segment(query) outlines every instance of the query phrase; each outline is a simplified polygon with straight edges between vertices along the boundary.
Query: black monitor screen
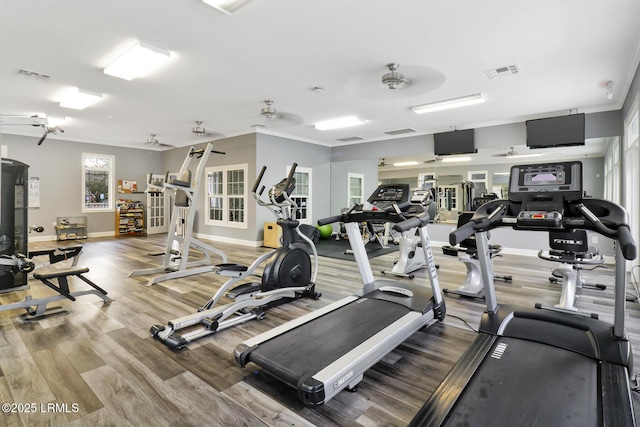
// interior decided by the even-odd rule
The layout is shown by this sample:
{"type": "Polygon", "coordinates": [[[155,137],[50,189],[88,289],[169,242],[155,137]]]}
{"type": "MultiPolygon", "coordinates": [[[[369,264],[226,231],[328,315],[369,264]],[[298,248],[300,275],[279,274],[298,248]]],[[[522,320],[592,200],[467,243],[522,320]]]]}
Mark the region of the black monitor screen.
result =
{"type": "Polygon", "coordinates": [[[434,134],[434,151],[435,155],[444,155],[461,154],[476,153],[474,138],[474,129],[469,129],[467,130],[459,130],[448,132],[434,134]]]}
{"type": "Polygon", "coordinates": [[[526,145],[531,148],[542,148],[581,145],[585,143],[585,114],[576,114],[572,115],[526,121],[526,145]]]}

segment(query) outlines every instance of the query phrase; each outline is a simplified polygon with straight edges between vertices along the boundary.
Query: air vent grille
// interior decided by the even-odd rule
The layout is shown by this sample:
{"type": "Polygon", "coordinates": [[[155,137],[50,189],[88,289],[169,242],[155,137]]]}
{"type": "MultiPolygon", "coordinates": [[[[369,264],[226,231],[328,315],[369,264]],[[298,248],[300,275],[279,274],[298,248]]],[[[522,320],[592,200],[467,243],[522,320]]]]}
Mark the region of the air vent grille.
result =
{"type": "Polygon", "coordinates": [[[50,78],[50,76],[48,75],[43,74],[23,69],[19,69],[21,70],[18,70],[17,74],[24,77],[32,79],[47,82],[50,78]]]}
{"type": "Polygon", "coordinates": [[[337,139],[337,141],[344,142],[351,142],[360,140],[364,139],[362,137],[354,136],[350,137],[348,137],[337,139]]]}
{"type": "Polygon", "coordinates": [[[518,64],[512,64],[514,65],[509,65],[488,70],[484,71],[490,80],[496,77],[509,76],[507,75],[520,74],[521,70],[518,64]]]}
{"type": "Polygon", "coordinates": [[[407,128],[403,129],[388,131],[383,132],[388,135],[397,135],[402,134],[413,133],[417,132],[415,129],[407,128]]]}

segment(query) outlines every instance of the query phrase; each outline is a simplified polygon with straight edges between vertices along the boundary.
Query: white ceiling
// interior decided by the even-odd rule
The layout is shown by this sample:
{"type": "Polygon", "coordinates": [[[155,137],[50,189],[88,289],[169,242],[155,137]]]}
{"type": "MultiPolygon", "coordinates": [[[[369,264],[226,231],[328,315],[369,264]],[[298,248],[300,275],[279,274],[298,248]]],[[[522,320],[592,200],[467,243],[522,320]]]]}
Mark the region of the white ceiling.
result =
{"type": "MultiPolygon", "coordinates": [[[[1,2],[0,115],[43,114],[68,117],[63,133],[48,138],[146,148],[145,141],[152,132],[161,143],[181,146],[252,132],[256,124],[266,125],[269,133],[332,146],[344,144],[337,139],[358,136],[369,142],[389,138],[384,132],[412,127],[420,134],[514,122],[577,111],[587,113],[620,109],[640,59],[640,0],[548,0],[526,1],[500,0],[306,0],[253,0],[229,17],[198,0],[153,0],[67,1],[33,0],[1,2]],[[109,61],[138,40],[169,49],[175,55],[170,64],[148,77],[127,82],[102,73],[109,61]],[[488,99],[485,104],[424,115],[413,114],[409,106],[480,92],[488,99]],[[71,86],[105,94],[101,102],[80,112],[58,106],[60,93],[71,86]],[[351,114],[369,121],[349,130],[315,131],[314,122],[351,114]],[[408,87],[392,91],[380,84],[389,62],[399,62],[399,70],[412,82],[408,87]],[[284,118],[270,122],[259,115],[264,99],[271,99],[284,118]],[[490,79],[484,71],[517,64],[522,72],[490,79]],[[47,82],[18,75],[20,68],[50,76],[47,82]],[[211,135],[199,138],[190,131],[198,119],[211,135]],[[613,99],[607,99],[606,81],[614,81],[613,99]]],[[[42,129],[5,125],[2,132],[40,136],[42,129]]]]}

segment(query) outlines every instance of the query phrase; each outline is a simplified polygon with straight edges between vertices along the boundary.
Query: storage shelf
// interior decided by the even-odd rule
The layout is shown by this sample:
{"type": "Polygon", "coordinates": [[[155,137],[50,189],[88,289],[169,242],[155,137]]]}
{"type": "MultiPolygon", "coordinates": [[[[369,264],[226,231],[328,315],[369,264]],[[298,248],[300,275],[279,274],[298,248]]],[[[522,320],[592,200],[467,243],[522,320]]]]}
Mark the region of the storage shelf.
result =
{"type": "Polygon", "coordinates": [[[115,233],[116,236],[129,236],[142,235],[144,232],[144,207],[142,202],[136,202],[128,201],[126,202],[120,202],[116,204],[115,233]]]}
{"type": "Polygon", "coordinates": [[[77,217],[57,217],[55,227],[57,239],[61,241],[66,240],[87,239],[87,220],[85,216],[79,216],[77,217]]]}

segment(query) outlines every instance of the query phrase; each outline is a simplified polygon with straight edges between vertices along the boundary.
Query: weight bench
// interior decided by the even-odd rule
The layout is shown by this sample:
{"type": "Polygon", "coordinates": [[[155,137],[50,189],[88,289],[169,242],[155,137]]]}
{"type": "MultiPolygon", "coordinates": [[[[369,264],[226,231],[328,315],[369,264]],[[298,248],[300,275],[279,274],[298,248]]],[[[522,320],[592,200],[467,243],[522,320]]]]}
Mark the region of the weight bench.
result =
{"type": "Polygon", "coordinates": [[[72,259],[71,267],[76,267],[82,250],[82,245],[75,245],[63,247],[53,248],[29,251],[29,259],[40,256],[48,256],[48,261],[37,265],[36,268],[56,263],[70,259],[72,259]]]}
{"type": "Polygon", "coordinates": [[[105,290],[101,288],[83,275],[90,270],[87,268],[71,268],[69,269],[44,273],[33,272],[33,277],[60,294],[37,299],[33,299],[28,294],[24,301],[5,305],[0,305],[0,311],[6,311],[19,308],[24,308],[27,312],[22,315],[23,320],[28,321],[40,320],[45,318],[67,314],[69,312],[59,307],[52,307],[48,309],[47,306],[50,302],[66,299],[73,301],[78,297],[92,294],[97,296],[107,303],[113,301],[107,294],[105,290]],[[69,287],[68,276],[75,276],[91,286],[93,289],[71,292],[69,287]],[[57,284],[51,280],[57,279],[57,284]]]}

